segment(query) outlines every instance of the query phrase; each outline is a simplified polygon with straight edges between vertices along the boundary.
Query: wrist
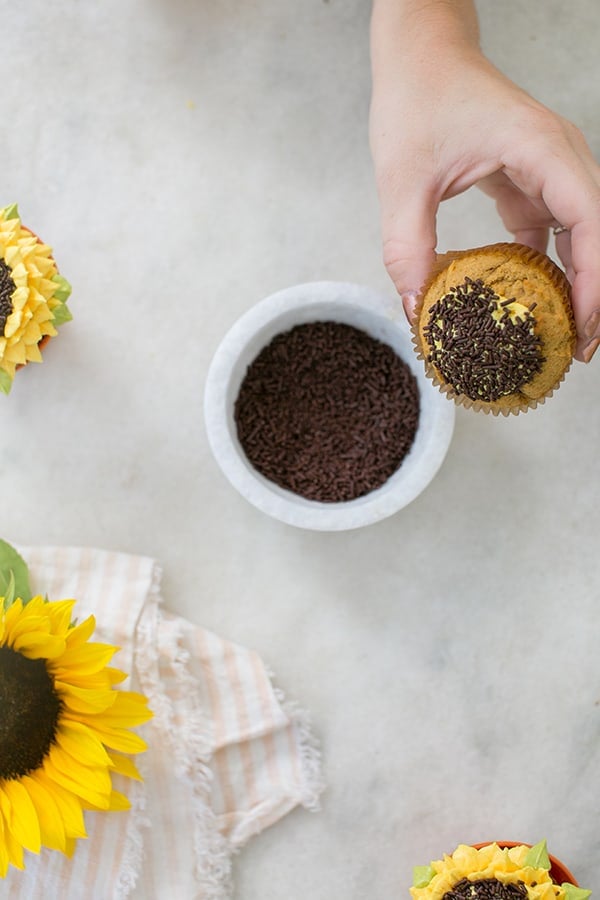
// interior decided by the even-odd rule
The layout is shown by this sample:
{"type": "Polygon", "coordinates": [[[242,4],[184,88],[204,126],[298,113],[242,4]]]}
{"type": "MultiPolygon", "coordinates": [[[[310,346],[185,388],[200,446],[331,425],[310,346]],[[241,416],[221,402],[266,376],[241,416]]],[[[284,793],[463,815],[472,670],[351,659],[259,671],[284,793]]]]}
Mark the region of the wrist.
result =
{"type": "Polygon", "coordinates": [[[442,52],[445,56],[450,52],[467,58],[481,55],[479,44],[479,28],[477,14],[472,0],[373,0],[371,24],[371,54],[373,74],[376,78],[380,68],[387,70],[392,61],[405,63],[409,66],[423,62],[432,65],[442,52]]]}

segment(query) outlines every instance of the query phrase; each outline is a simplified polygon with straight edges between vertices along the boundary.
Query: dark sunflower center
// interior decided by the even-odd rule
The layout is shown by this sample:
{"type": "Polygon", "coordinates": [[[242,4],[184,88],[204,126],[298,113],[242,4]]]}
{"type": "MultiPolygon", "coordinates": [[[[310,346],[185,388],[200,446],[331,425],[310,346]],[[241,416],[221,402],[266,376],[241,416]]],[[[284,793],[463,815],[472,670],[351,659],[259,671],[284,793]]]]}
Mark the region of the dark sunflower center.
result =
{"type": "Polygon", "coordinates": [[[512,317],[509,306],[514,300],[503,300],[488,286],[481,281],[467,278],[463,284],[454,287],[431,307],[429,321],[423,332],[430,350],[427,360],[435,366],[454,389],[474,400],[491,402],[516,391],[531,380],[541,369],[544,359],[541,349],[541,341],[535,330],[534,305],[512,317]]]}
{"type": "Polygon", "coordinates": [[[16,779],[40,767],[54,740],[62,705],[43,659],[29,659],[5,645],[0,650],[0,779],[16,779]]]}
{"type": "Polygon", "coordinates": [[[16,287],[11,274],[11,270],[4,260],[0,259],[0,336],[4,335],[4,330],[7,318],[13,311],[11,297],[16,287]]]}
{"type": "Polygon", "coordinates": [[[443,900],[522,900],[527,897],[527,889],[524,883],[520,881],[514,883],[506,884],[494,878],[474,881],[464,878],[451,889],[444,894],[443,900]]]}

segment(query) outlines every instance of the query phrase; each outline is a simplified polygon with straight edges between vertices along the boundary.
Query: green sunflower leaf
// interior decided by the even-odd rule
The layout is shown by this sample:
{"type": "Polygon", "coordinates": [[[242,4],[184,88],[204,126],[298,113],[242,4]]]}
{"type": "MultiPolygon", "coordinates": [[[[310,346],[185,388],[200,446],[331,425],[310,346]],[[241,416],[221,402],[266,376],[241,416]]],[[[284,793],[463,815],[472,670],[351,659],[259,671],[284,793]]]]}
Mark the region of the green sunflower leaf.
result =
{"type": "Polygon", "coordinates": [[[435,871],[432,866],[415,866],[413,869],[413,887],[420,888],[426,887],[431,881],[435,875],[435,871]]]}
{"type": "Polygon", "coordinates": [[[526,866],[530,866],[536,868],[550,869],[550,862],[548,854],[546,840],[544,839],[529,849],[525,858],[524,863],[526,866]]]}
{"type": "Polygon", "coordinates": [[[565,882],[560,886],[564,890],[566,900],[586,900],[591,895],[592,891],[587,889],[580,888],[570,883],[565,882]]]}
{"type": "Polygon", "coordinates": [[[15,583],[14,574],[11,569],[9,577],[8,584],[4,592],[4,608],[5,610],[12,605],[15,599],[15,583]]]}
{"type": "Polygon", "coordinates": [[[26,563],[13,547],[5,541],[0,540],[0,596],[10,597],[10,601],[5,606],[9,606],[16,598],[21,598],[25,604],[31,599],[28,570],[26,563]]]}
{"type": "Polygon", "coordinates": [[[52,310],[53,316],[53,323],[56,327],[65,323],[72,320],[72,314],[64,302],[57,306],[52,310]]]}
{"type": "Polygon", "coordinates": [[[1,368],[0,369],[0,392],[8,395],[11,389],[12,385],[12,379],[8,372],[1,368]]]}

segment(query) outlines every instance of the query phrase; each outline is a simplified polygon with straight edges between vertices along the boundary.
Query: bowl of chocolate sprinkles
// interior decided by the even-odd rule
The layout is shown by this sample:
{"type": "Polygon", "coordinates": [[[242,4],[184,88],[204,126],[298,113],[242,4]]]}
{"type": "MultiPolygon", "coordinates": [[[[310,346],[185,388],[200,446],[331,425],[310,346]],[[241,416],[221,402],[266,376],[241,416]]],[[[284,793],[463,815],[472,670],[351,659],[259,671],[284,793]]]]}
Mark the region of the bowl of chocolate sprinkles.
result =
{"type": "Polygon", "coordinates": [[[399,303],[365,286],[340,282],[315,282],[289,287],[260,301],[237,321],[223,339],[212,360],[206,382],[204,408],[208,438],[214,457],[231,484],[254,506],[284,523],[314,530],[346,530],[370,524],[390,516],[415,499],[433,479],[448,451],[454,424],[454,410],[427,380],[412,349],[410,330],[399,303]]]}

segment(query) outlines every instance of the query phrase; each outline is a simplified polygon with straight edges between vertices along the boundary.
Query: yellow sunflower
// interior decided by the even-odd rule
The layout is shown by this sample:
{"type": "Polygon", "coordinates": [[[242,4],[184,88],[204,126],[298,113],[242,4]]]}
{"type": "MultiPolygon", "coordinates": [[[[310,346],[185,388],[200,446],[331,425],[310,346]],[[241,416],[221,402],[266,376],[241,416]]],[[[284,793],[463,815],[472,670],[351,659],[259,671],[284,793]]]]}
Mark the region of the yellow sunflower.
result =
{"type": "Polygon", "coordinates": [[[42,242],[30,231],[21,225],[17,204],[0,209],[0,390],[8,394],[17,367],[32,361],[41,362],[40,342],[57,334],[56,327],[72,318],[66,304],[71,291],[70,285],[59,273],[50,247],[42,242]]]}
{"type": "Polygon", "coordinates": [[[586,900],[591,892],[567,883],[560,885],[554,883],[550,874],[551,865],[544,840],[532,847],[524,844],[504,849],[494,842],[478,849],[467,845],[459,845],[452,855],[444,855],[443,860],[433,861],[430,866],[415,867],[413,885],[410,890],[413,900],[462,900],[493,897],[497,900],[522,897],[526,900],[586,900]],[[491,882],[500,882],[492,889],[486,887],[491,882]],[[505,892],[502,886],[511,886],[505,892]],[[479,883],[483,884],[480,889],[475,886],[479,883]]]}
{"type": "Polygon", "coordinates": [[[0,597],[0,876],[5,877],[9,864],[24,869],[23,849],[38,853],[42,845],[71,855],[77,839],[86,837],[83,810],[124,810],[130,806],[126,797],[112,788],[111,776],[114,771],[135,779],[141,778],[129,755],[147,749],[143,739],[128,729],[151,718],[145,696],[115,688],[127,675],[108,665],[117,648],[109,644],[88,641],[96,627],[93,615],[73,626],[72,617],[75,600],[48,601],[37,595],[26,603],[0,597]]]}

